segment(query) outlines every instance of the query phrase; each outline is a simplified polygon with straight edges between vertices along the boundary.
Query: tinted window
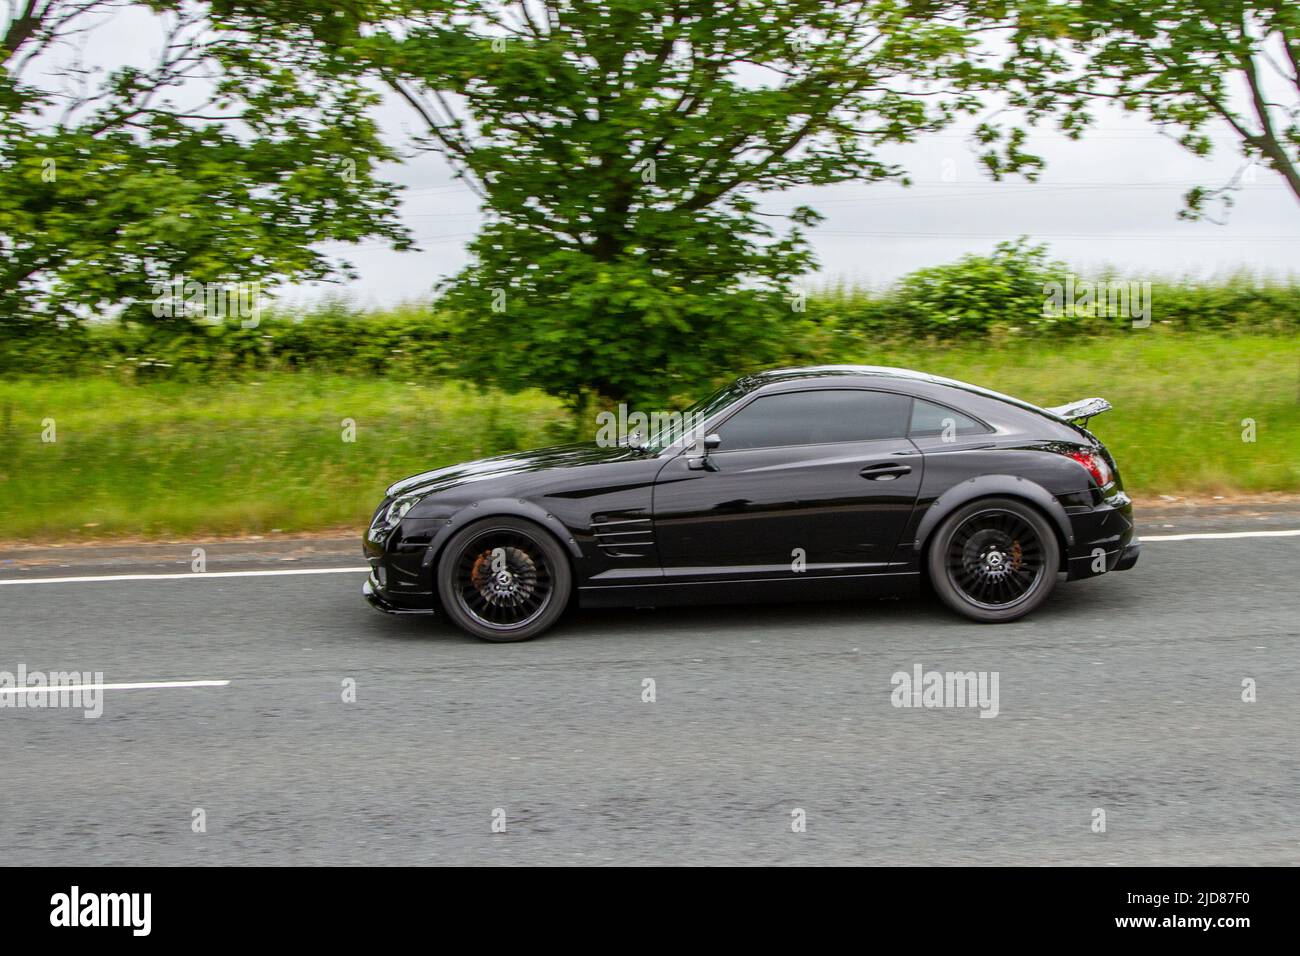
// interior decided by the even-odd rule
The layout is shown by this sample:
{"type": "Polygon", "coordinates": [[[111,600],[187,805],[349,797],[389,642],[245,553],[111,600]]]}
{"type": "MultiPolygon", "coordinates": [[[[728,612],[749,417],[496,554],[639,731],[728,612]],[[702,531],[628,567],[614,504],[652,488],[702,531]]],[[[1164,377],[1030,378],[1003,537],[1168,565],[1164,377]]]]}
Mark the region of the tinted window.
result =
{"type": "Polygon", "coordinates": [[[719,430],[722,441],[721,450],[861,441],[902,437],[906,435],[911,399],[905,396],[860,390],[826,390],[781,394],[758,398],[730,418],[719,430]]]}
{"type": "Polygon", "coordinates": [[[949,408],[916,398],[913,404],[910,433],[910,437],[942,437],[947,434],[957,436],[988,433],[989,429],[981,423],[949,408]]]}

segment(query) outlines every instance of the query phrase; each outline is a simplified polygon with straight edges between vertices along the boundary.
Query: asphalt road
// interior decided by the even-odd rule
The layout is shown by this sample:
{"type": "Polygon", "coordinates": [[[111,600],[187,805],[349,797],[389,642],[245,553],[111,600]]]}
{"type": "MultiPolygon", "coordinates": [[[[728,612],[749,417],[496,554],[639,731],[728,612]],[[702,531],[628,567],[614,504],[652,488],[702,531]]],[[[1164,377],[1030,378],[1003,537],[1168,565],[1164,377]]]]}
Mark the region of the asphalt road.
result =
{"type": "Polygon", "coordinates": [[[787,606],[578,613],[541,641],[493,646],[465,638],[441,620],[385,617],[361,602],[361,573],[0,585],[0,671],[101,671],[105,682],[229,680],[226,686],[106,690],[100,719],[73,709],[0,709],[0,861],[6,864],[835,863],[914,864],[1292,864],[1300,862],[1300,537],[1149,542],[1134,571],[1061,586],[1045,608],[1015,625],[980,626],[962,622],[930,600],[787,606]],[[891,676],[919,664],[926,670],[998,672],[1000,712],[991,720],[970,708],[895,708],[891,676]],[[1241,701],[1243,678],[1257,681],[1257,702],[1241,701]],[[791,832],[795,807],[806,812],[806,832],[791,832]],[[645,678],[655,680],[656,701],[642,702],[645,678]],[[1105,833],[1092,832],[1096,809],[1105,810],[1105,833]],[[343,701],[344,681],[355,681],[356,702],[343,701]],[[504,811],[505,833],[491,830],[496,809],[504,811]],[[207,832],[193,832],[197,808],[203,809],[207,832]]]}

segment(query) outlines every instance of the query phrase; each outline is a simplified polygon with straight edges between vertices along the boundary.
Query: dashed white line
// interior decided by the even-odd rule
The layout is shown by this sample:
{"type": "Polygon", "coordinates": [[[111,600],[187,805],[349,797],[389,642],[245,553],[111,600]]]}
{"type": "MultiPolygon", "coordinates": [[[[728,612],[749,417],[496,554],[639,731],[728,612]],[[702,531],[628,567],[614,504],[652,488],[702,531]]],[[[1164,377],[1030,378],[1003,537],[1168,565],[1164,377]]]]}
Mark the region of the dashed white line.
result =
{"type": "MultiPolygon", "coordinates": [[[[172,573],[153,573],[75,576],[0,580],[0,586],[12,585],[59,584],[133,581],[168,580],[176,581],[227,578],[289,576],[330,574],[353,574],[370,573],[367,566],[348,567],[172,573]]],[[[1229,532],[1158,535],[1140,534],[1140,543],[1159,542],[1300,536],[1300,529],[1287,530],[1264,530],[1229,532]]]]}
{"type": "Polygon", "coordinates": [[[13,687],[0,687],[0,697],[46,693],[59,694],[89,690],[123,690],[222,687],[228,686],[231,682],[227,680],[168,681],[121,683],[97,683],[89,684],[13,687]]]}

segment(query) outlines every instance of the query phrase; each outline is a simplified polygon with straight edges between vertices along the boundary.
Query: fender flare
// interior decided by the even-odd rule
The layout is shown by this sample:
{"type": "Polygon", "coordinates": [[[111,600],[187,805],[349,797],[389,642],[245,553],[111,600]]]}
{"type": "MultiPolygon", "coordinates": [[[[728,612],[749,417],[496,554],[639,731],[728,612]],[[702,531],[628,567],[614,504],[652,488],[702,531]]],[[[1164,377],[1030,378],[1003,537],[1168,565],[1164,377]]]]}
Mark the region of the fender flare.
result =
{"type": "Polygon", "coordinates": [[[451,537],[468,525],[482,519],[506,516],[527,519],[548,531],[567,550],[574,561],[581,560],[584,556],[572,533],[559,519],[534,502],[517,498],[492,498],[465,504],[457,509],[443,524],[428,545],[421,569],[430,574],[434,564],[451,537]]]}
{"type": "Polygon", "coordinates": [[[976,477],[951,487],[932,502],[918,526],[914,541],[915,552],[919,555],[925,544],[941,522],[958,508],[977,498],[1003,496],[1023,499],[1037,506],[1052,520],[1068,548],[1074,546],[1075,540],[1070,521],[1063,507],[1052,494],[1036,482],[1014,475],[996,474],[976,477]]]}

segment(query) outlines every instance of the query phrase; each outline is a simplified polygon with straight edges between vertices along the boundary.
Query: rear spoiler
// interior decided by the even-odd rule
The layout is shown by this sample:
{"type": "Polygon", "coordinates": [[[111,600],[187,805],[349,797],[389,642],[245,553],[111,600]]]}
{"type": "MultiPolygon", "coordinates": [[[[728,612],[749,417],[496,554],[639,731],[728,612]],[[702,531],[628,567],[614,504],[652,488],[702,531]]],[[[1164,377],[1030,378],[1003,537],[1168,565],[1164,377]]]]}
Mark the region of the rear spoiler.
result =
{"type": "Polygon", "coordinates": [[[1085,426],[1090,418],[1109,410],[1113,407],[1108,401],[1099,397],[1094,397],[1080,400],[1060,406],[1045,408],[1048,412],[1068,421],[1077,422],[1085,426]]]}

